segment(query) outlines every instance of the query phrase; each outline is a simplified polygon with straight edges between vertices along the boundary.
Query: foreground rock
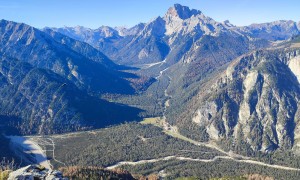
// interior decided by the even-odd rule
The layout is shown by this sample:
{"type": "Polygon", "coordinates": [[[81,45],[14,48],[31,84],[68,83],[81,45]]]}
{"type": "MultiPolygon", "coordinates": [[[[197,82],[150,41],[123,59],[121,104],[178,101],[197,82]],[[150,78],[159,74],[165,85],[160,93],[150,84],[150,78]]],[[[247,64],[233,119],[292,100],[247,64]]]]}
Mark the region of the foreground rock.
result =
{"type": "Polygon", "coordinates": [[[31,165],[24,167],[10,173],[8,180],[43,180],[41,179],[50,180],[66,180],[69,178],[65,178],[63,177],[61,172],[59,171],[54,170],[54,171],[46,169],[44,167],[36,165],[31,165]]]}

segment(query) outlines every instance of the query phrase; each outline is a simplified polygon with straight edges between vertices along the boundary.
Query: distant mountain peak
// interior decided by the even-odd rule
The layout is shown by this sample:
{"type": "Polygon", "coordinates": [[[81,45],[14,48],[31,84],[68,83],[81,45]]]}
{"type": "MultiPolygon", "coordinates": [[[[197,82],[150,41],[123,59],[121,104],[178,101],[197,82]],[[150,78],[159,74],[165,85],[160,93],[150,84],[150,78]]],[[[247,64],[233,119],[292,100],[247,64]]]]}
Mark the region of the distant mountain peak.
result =
{"type": "Polygon", "coordinates": [[[147,24],[143,30],[142,32],[141,30],[142,35],[149,36],[149,35],[160,36],[164,36],[166,30],[165,29],[166,24],[165,23],[164,19],[161,17],[159,16],[155,18],[147,24]]]}
{"type": "Polygon", "coordinates": [[[227,27],[234,27],[236,26],[232,24],[229,20],[226,20],[221,23],[227,27]]]}
{"type": "Polygon", "coordinates": [[[187,19],[193,16],[194,15],[202,14],[201,13],[201,11],[193,9],[188,8],[190,7],[179,5],[181,4],[174,4],[174,6],[169,8],[167,12],[166,16],[170,16],[179,17],[179,18],[185,20],[183,19],[187,19]]]}

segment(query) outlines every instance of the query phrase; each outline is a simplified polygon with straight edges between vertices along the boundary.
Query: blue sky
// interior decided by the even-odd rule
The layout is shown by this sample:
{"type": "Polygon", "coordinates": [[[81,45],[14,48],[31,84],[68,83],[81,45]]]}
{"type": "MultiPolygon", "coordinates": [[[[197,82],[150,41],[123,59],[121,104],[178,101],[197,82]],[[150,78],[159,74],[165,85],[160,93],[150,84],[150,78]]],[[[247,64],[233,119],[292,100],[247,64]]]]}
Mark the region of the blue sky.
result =
{"type": "Polygon", "coordinates": [[[248,25],[252,23],[257,23],[268,22],[276,20],[289,20],[300,21],[300,0],[0,0],[0,19],[4,19],[19,22],[23,22],[39,28],[47,26],[51,27],[72,26],[80,25],[92,28],[96,28],[102,25],[117,26],[132,26],[140,22],[147,22],[154,17],[164,15],[169,7],[176,3],[188,6],[191,8],[200,10],[205,14],[218,21],[230,20],[231,23],[238,25],[248,25]]]}

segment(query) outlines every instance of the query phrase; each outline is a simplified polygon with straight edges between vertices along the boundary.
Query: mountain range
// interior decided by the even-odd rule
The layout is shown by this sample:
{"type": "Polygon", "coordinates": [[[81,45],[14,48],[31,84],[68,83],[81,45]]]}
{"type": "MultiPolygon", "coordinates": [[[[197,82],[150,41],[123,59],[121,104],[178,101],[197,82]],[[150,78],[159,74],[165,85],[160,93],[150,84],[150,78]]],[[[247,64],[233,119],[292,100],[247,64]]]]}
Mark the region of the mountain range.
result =
{"type": "Polygon", "coordinates": [[[0,105],[0,115],[4,117],[0,124],[17,129],[21,134],[53,134],[100,128],[129,121],[139,120],[146,117],[160,117],[167,127],[194,140],[214,144],[229,150],[245,149],[255,152],[272,152],[278,150],[291,150],[299,153],[299,130],[300,66],[300,23],[284,20],[241,27],[233,25],[228,21],[218,22],[198,11],[176,3],[163,17],[157,17],[146,23],[141,23],[130,28],[101,26],[98,30],[79,26],[75,27],[49,28],[38,29],[25,24],[4,20],[0,20],[0,105]]]}
{"type": "Polygon", "coordinates": [[[118,65],[113,62],[102,53],[91,46],[50,30],[46,33],[25,24],[2,20],[0,22],[0,34],[1,40],[0,44],[1,62],[2,68],[1,73],[3,86],[1,86],[1,115],[14,118],[14,124],[21,133],[26,134],[43,134],[72,131],[80,129],[89,129],[114,124],[126,120],[138,119],[137,115],[141,110],[114,103],[107,102],[96,97],[104,93],[114,93],[131,94],[136,92],[129,79],[140,79],[137,75],[120,71],[126,67],[118,65]]]}
{"type": "Polygon", "coordinates": [[[128,29],[116,27],[115,28],[104,26],[94,30],[92,29],[81,27],[74,27],[53,28],[53,30],[69,36],[78,40],[86,42],[105,53],[107,55],[112,59],[121,64],[143,64],[163,61],[168,55],[172,53],[170,50],[176,51],[175,47],[182,43],[187,44],[188,39],[184,39],[193,37],[193,41],[189,39],[190,41],[194,42],[204,36],[210,36],[217,37],[220,35],[226,34],[235,37],[241,36],[253,41],[256,39],[260,39],[269,41],[286,40],[294,36],[299,34],[299,23],[284,20],[261,24],[253,24],[249,26],[239,27],[232,24],[228,21],[220,22],[216,22],[211,18],[206,16],[200,11],[183,6],[179,4],[172,6],[163,17],[158,17],[147,23],[142,23],[128,29]]]}
{"type": "MultiPolygon", "coordinates": [[[[104,53],[116,63],[141,68],[135,72],[158,78],[144,93],[150,96],[153,92],[151,86],[164,87],[156,90],[162,100],[155,100],[161,104],[159,108],[164,109],[164,102],[168,101],[168,106],[164,112],[159,112],[159,116],[163,115],[167,117],[167,121],[178,128],[180,132],[184,132],[191,137],[220,142],[226,140],[232,143],[240,139],[250,145],[252,149],[269,151],[279,148],[290,148],[296,146],[296,130],[298,106],[298,83],[295,77],[295,68],[298,50],[261,50],[268,48],[273,48],[277,42],[286,41],[300,34],[299,23],[282,20],[269,23],[257,24],[241,27],[233,25],[228,21],[218,22],[198,11],[176,3],[163,17],[157,17],[147,23],[142,23],[130,28],[115,28],[104,26],[94,30],[82,27],[76,27],[52,28],[52,30],[85,42],[104,53]],[[284,118],[284,114],[288,114],[288,118],[284,118]],[[282,59],[284,55],[290,58],[282,59]],[[226,78],[220,76],[226,73],[226,78]]],[[[44,31],[50,29],[45,27],[44,31]]]]}

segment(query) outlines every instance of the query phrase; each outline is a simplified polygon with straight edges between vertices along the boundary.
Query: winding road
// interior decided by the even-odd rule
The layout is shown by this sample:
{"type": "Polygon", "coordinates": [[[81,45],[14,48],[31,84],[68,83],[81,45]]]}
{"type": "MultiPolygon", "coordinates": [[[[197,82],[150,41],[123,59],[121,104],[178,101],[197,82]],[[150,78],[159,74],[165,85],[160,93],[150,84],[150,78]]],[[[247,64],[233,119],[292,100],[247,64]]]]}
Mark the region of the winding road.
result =
{"type": "Polygon", "coordinates": [[[161,158],[146,160],[142,160],[134,162],[128,161],[119,162],[114,165],[106,167],[106,169],[112,169],[125,165],[131,165],[133,166],[141,164],[150,163],[154,163],[160,161],[165,161],[175,159],[175,160],[186,161],[202,162],[206,163],[210,163],[216,161],[220,159],[232,160],[233,161],[245,163],[258,165],[267,167],[285,170],[296,171],[300,171],[300,169],[298,168],[286,167],[288,166],[275,165],[264,163],[259,161],[249,160],[242,160],[232,158],[234,157],[226,156],[215,156],[214,158],[210,159],[195,159],[187,157],[177,156],[168,156],[166,157],[161,158]]]}
{"type": "MultiPolygon", "coordinates": [[[[198,146],[204,146],[218,151],[225,155],[221,156],[215,156],[214,158],[210,159],[195,159],[187,157],[177,156],[176,155],[163,157],[154,159],[135,161],[137,162],[125,161],[119,162],[111,166],[105,167],[108,169],[113,169],[119,167],[123,165],[136,165],[148,163],[152,163],[160,161],[165,161],[173,159],[181,161],[189,161],[209,163],[222,159],[234,161],[236,162],[252,164],[267,167],[278,169],[294,171],[300,171],[300,169],[281,165],[269,164],[252,159],[252,158],[233,153],[232,151],[227,152],[222,149],[213,143],[208,143],[198,142],[182,135],[177,131],[177,127],[171,125],[166,121],[166,117],[165,114],[170,104],[170,100],[172,96],[168,94],[168,90],[169,86],[170,85],[172,80],[171,77],[167,76],[169,80],[169,83],[164,92],[164,93],[166,100],[163,104],[164,104],[163,116],[162,116],[160,120],[161,122],[161,127],[163,130],[163,132],[175,138],[179,138],[180,139],[191,143],[198,146]]],[[[161,78],[164,73],[164,72],[168,70],[168,68],[166,68],[159,72],[161,73],[155,78],[158,80],[161,78]]],[[[189,150],[184,150],[187,151],[189,150]]]]}

